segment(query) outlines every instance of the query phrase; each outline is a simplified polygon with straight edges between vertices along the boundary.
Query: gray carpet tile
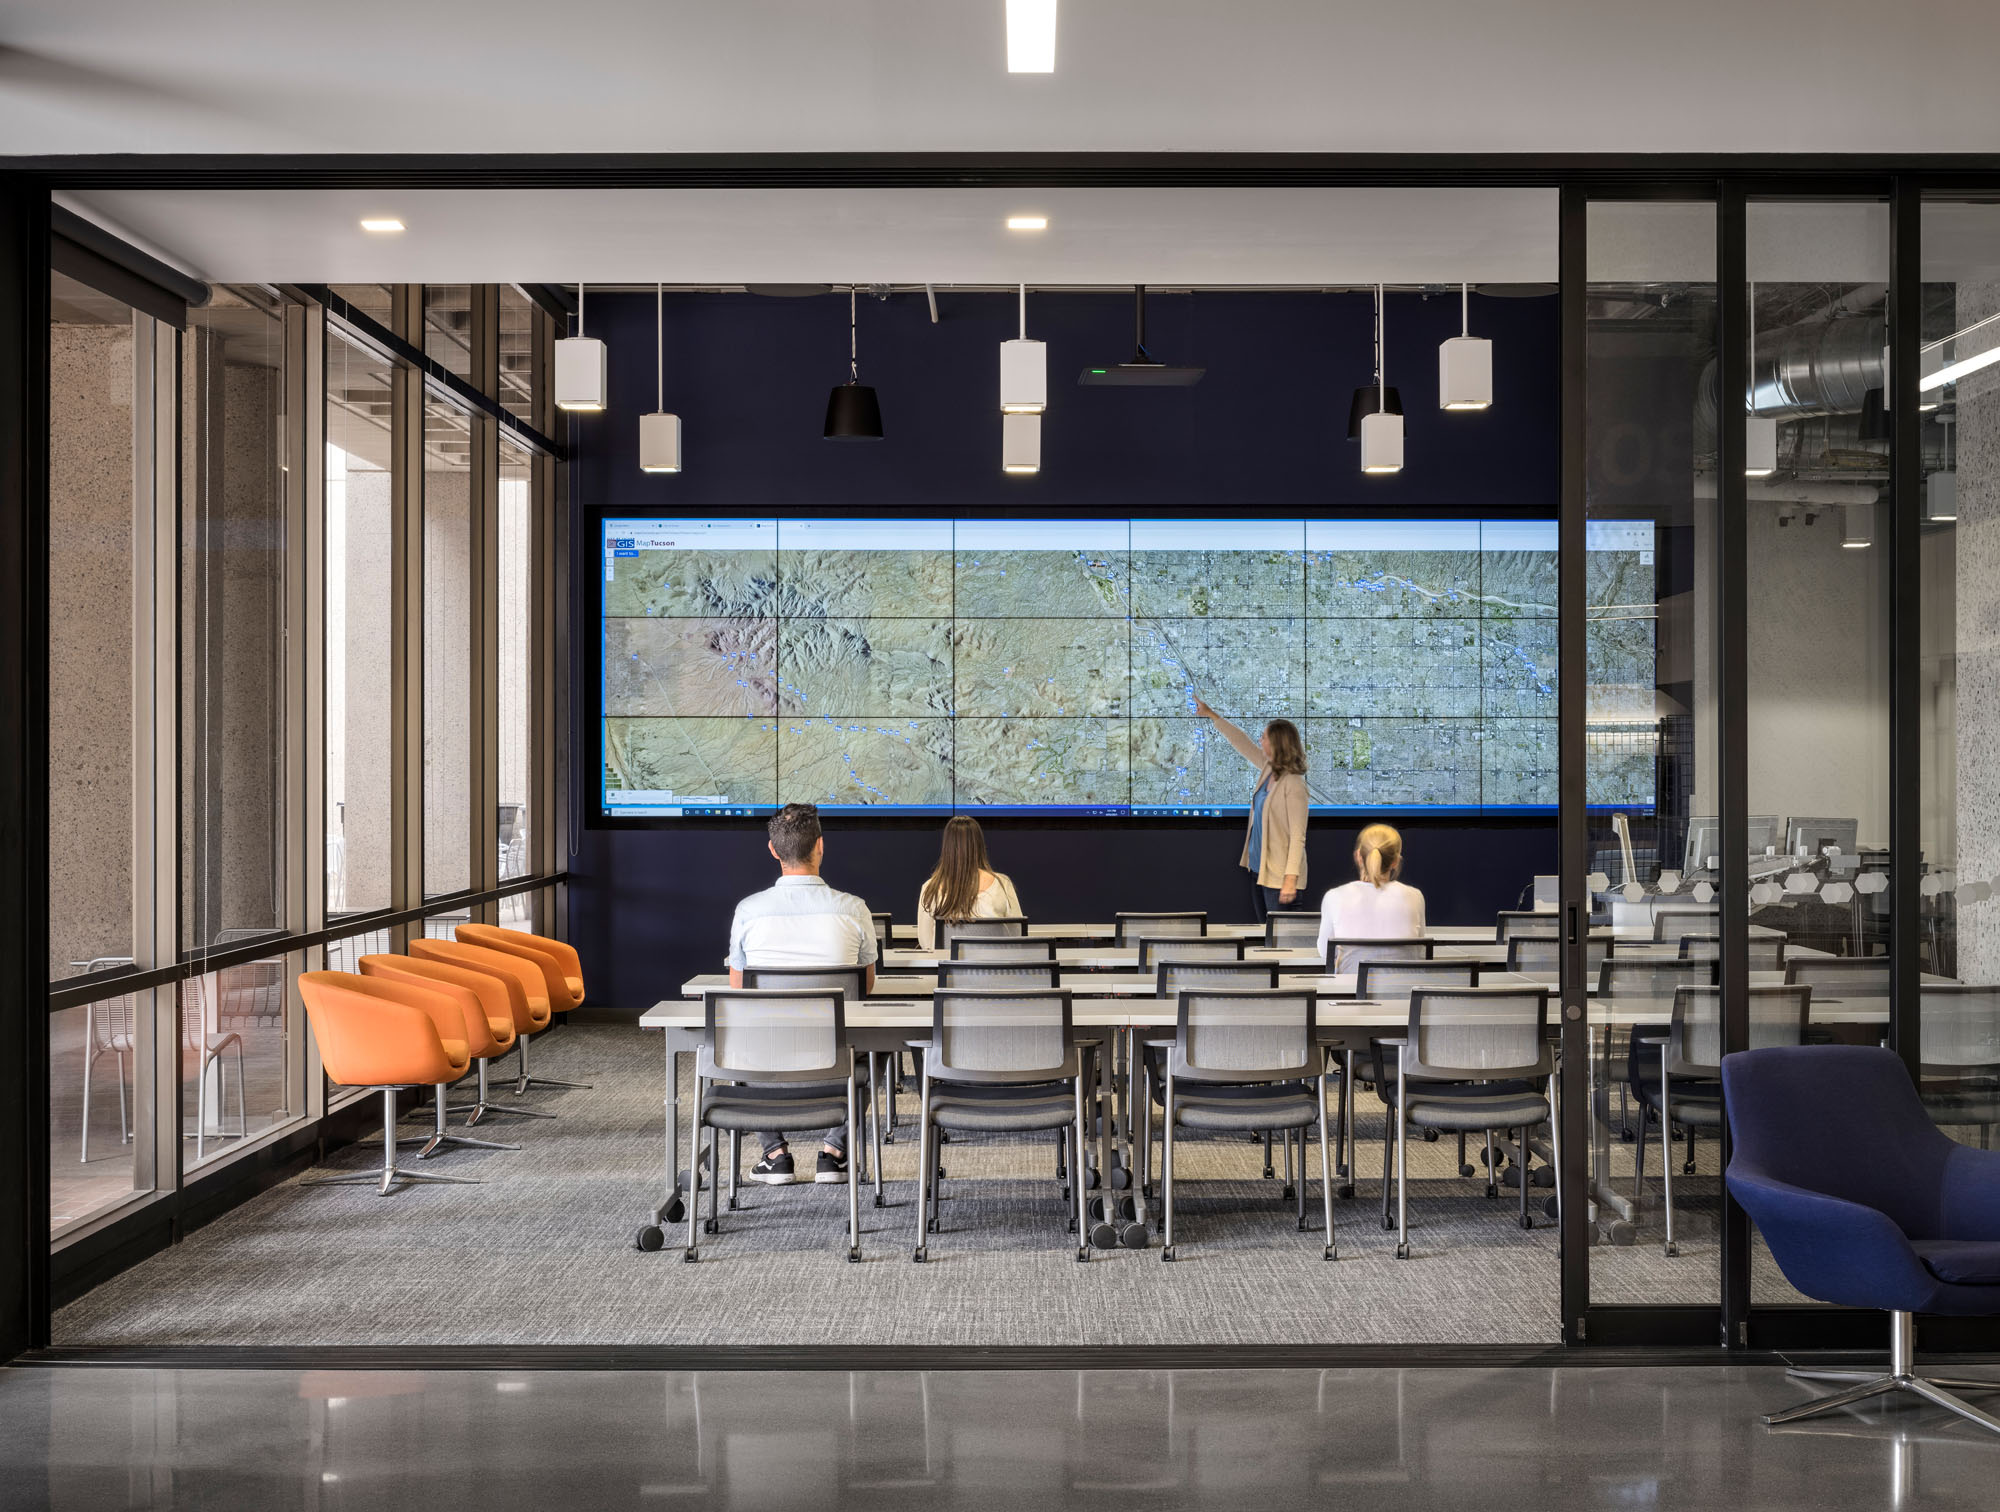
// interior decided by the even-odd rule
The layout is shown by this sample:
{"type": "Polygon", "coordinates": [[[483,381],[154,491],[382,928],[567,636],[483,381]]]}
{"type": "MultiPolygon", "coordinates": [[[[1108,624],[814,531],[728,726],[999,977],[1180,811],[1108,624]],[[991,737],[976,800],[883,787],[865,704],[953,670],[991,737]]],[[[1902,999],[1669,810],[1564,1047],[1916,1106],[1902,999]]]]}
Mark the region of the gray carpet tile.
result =
{"type": "MultiPolygon", "coordinates": [[[[1457,1178],[1455,1141],[1412,1142],[1411,1260],[1399,1263],[1379,1221],[1380,1107],[1363,1097],[1360,1195],[1335,1204],[1340,1260],[1322,1261],[1316,1185],[1309,1194],[1310,1233],[1300,1233],[1276,1183],[1259,1179],[1261,1151],[1239,1138],[1184,1142],[1176,1265],[1161,1264],[1159,1250],[1102,1253],[1079,1265],[1053,1179],[1053,1145],[1014,1137],[948,1145],[948,1201],[926,1265],[913,1265],[915,1151],[904,1141],[887,1149],[888,1207],[862,1206],[864,1263],[845,1263],[845,1187],[749,1188],[691,1267],[676,1249],[641,1254],[632,1240],[656,1198],[662,1163],[660,1039],[636,1028],[578,1024],[536,1043],[538,1073],[595,1084],[589,1091],[531,1093],[525,1103],[560,1113],[558,1121],[492,1120],[478,1132],[523,1145],[519,1152],[454,1151],[426,1164],[481,1185],[409,1188],[383,1199],[370,1187],[312,1189],[288,1180],[60,1310],[54,1324],[58,1345],[324,1344],[1053,1345],[1088,1343],[1229,1343],[1552,1342],[1559,1336],[1557,1232],[1549,1221],[1523,1232],[1510,1193],[1488,1201],[1482,1183],[1457,1178]]],[[[1711,1170],[1688,1180],[1681,1259],[1660,1256],[1657,1216],[1644,1217],[1637,1246],[1593,1249],[1600,1301],[1713,1301],[1715,1179],[1711,1170]]],[[[362,1144],[335,1153],[335,1168],[358,1171],[379,1161],[379,1150],[362,1144]]],[[[796,1140],[800,1167],[811,1169],[813,1140],[796,1140]]],[[[1629,1146],[1616,1153],[1629,1180],[1629,1146]]]]}

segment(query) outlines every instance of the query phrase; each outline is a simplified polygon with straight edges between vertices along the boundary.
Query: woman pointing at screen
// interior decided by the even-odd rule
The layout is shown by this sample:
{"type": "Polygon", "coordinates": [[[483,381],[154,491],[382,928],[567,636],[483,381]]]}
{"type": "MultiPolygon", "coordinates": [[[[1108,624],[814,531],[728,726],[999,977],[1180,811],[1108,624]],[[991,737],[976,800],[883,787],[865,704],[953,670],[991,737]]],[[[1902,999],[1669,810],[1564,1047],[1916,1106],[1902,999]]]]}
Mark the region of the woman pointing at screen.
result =
{"type": "Polygon", "coordinates": [[[1268,722],[1257,742],[1195,696],[1195,713],[1210,720],[1240,754],[1259,768],[1258,782],[1252,796],[1247,834],[1240,863],[1251,875],[1254,914],[1261,923],[1272,910],[1291,909],[1306,878],[1306,834],[1309,800],[1305,779],[1306,761],[1299,732],[1292,722],[1280,718],[1268,722]]]}

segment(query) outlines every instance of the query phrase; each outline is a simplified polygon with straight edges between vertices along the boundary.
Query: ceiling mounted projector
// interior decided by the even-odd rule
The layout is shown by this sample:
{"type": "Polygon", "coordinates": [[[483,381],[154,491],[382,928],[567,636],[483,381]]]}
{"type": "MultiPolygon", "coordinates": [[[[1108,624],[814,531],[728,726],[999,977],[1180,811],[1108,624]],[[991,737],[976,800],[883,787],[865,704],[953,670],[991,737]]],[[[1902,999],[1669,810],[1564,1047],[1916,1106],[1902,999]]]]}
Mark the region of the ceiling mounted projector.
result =
{"type": "Polygon", "coordinates": [[[1153,358],[1146,346],[1145,311],[1145,287],[1136,285],[1136,350],[1132,359],[1123,363],[1086,368],[1079,373],[1078,385],[1098,386],[1185,387],[1199,382],[1205,373],[1205,367],[1168,365],[1153,358]]]}

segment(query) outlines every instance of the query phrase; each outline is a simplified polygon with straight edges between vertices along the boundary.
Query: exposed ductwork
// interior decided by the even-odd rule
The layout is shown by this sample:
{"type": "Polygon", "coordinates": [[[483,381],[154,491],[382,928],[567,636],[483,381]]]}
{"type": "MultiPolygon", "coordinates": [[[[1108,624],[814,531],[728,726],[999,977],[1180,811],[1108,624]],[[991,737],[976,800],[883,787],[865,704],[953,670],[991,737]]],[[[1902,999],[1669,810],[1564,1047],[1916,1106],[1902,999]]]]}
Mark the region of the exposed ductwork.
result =
{"type": "MultiPolygon", "coordinates": [[[[1759,333],[1747,397],[1757,415],[1782,421],[1822,415],[1859,413],[1869,389],[1886,390],[1886,321],[1879,315],[1856,315],[1828,320],[1809,321],[1770,333],[1759,333]]],[[[1712,359],[1703,371],[1696,399],[1696,430],[1712,444],[1716,423],[1717,363],[1712,359]]]]}

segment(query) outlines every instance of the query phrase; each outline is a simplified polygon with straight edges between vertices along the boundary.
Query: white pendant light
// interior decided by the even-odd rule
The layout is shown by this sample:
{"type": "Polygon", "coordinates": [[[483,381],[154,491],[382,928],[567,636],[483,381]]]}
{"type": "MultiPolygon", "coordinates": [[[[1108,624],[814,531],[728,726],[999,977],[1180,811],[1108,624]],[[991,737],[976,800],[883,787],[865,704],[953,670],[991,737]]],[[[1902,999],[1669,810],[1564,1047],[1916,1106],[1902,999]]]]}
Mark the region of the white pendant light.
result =
{"type": "Polygon", "coordinates": [[[558,409],[575,412],[601,412],[607,405],[608,354],[604,341],[584,337],[584,287],[579,282],[578,335],[557,340],[554,344],[554,403],[558,409]]]}
{"type": "Polygon", "coordinates": [[[1375,303],[1375,326],[1377,410],[1363,415],[1361,422],[1361,471],[1369,476],[1400,473],[1404,459],[1404,424],[1402,415],[1388,412],[1386,400],[1386,364],[1384,330],[1383,285],[1377,284],[1375,303]]]}
{"type": "Polygon", "coordinates": [[[663,284],[656,284],[656,411],[639,417],[639,444],[641,470],[647,473],[676,474],[682,471],[680,418],[664,410],[664,389],[663,284]]]}
{"type": "Polygon", "coordinates": [[[1842,547],[1848,549],[1865,549],[1872,546],[1874,538],[1874,504],[1851,504],[1843,507],[1843,518],[1842,547]]]}
{"type": "Polygon", "coordinates": [[[1448,339],[1440,345],[1440,408],[1447,411],[1480,411],[1489,408],[1493,401],[1492,364],[1492,344],[1490,340],[1471,337],[1469,333],[1469,283],[1462,284],[1462,335],[1448,339]]]}
{"type": "Polygon", "coordinates": [[[1037,474],[1040,468],[1042,415],[1030,413],[1015,412],[1002,414],[1002,465],[1004,474],[1020,476],[1037,474]]]}
{"type": "Polygon", "coordinates": [[[1028,338],[1026,332],[1026,290],[1024,282],[1020,287],[1020,337],[1002,342],[1000,348],[1000,409],[1007,414],[1040,414],[1045,410],[1047,399],[1046,343],[1028,338]]]}
{"type": "Polygon", "coordinates": [[[1756,413],[1755,304],[1755,286],[1753,280],[1749,286],[1749,370],[1751,387],[1748,415],[1745,422],[1745,476],[1751,478],[1769,477],[1777,471],[1777,424],[1774,418],[1764,417],[1756,413]]]}
{"type": "Polygon", "coordinates": [[[1948,523],[1957,521],[1956,476],[1952,444],[1955,415],[1948,412],[1938,417],[1938,423],[1945,428],[1945,468],[1925,478],[1925,520],[1929,523],[1948,523]]]}

